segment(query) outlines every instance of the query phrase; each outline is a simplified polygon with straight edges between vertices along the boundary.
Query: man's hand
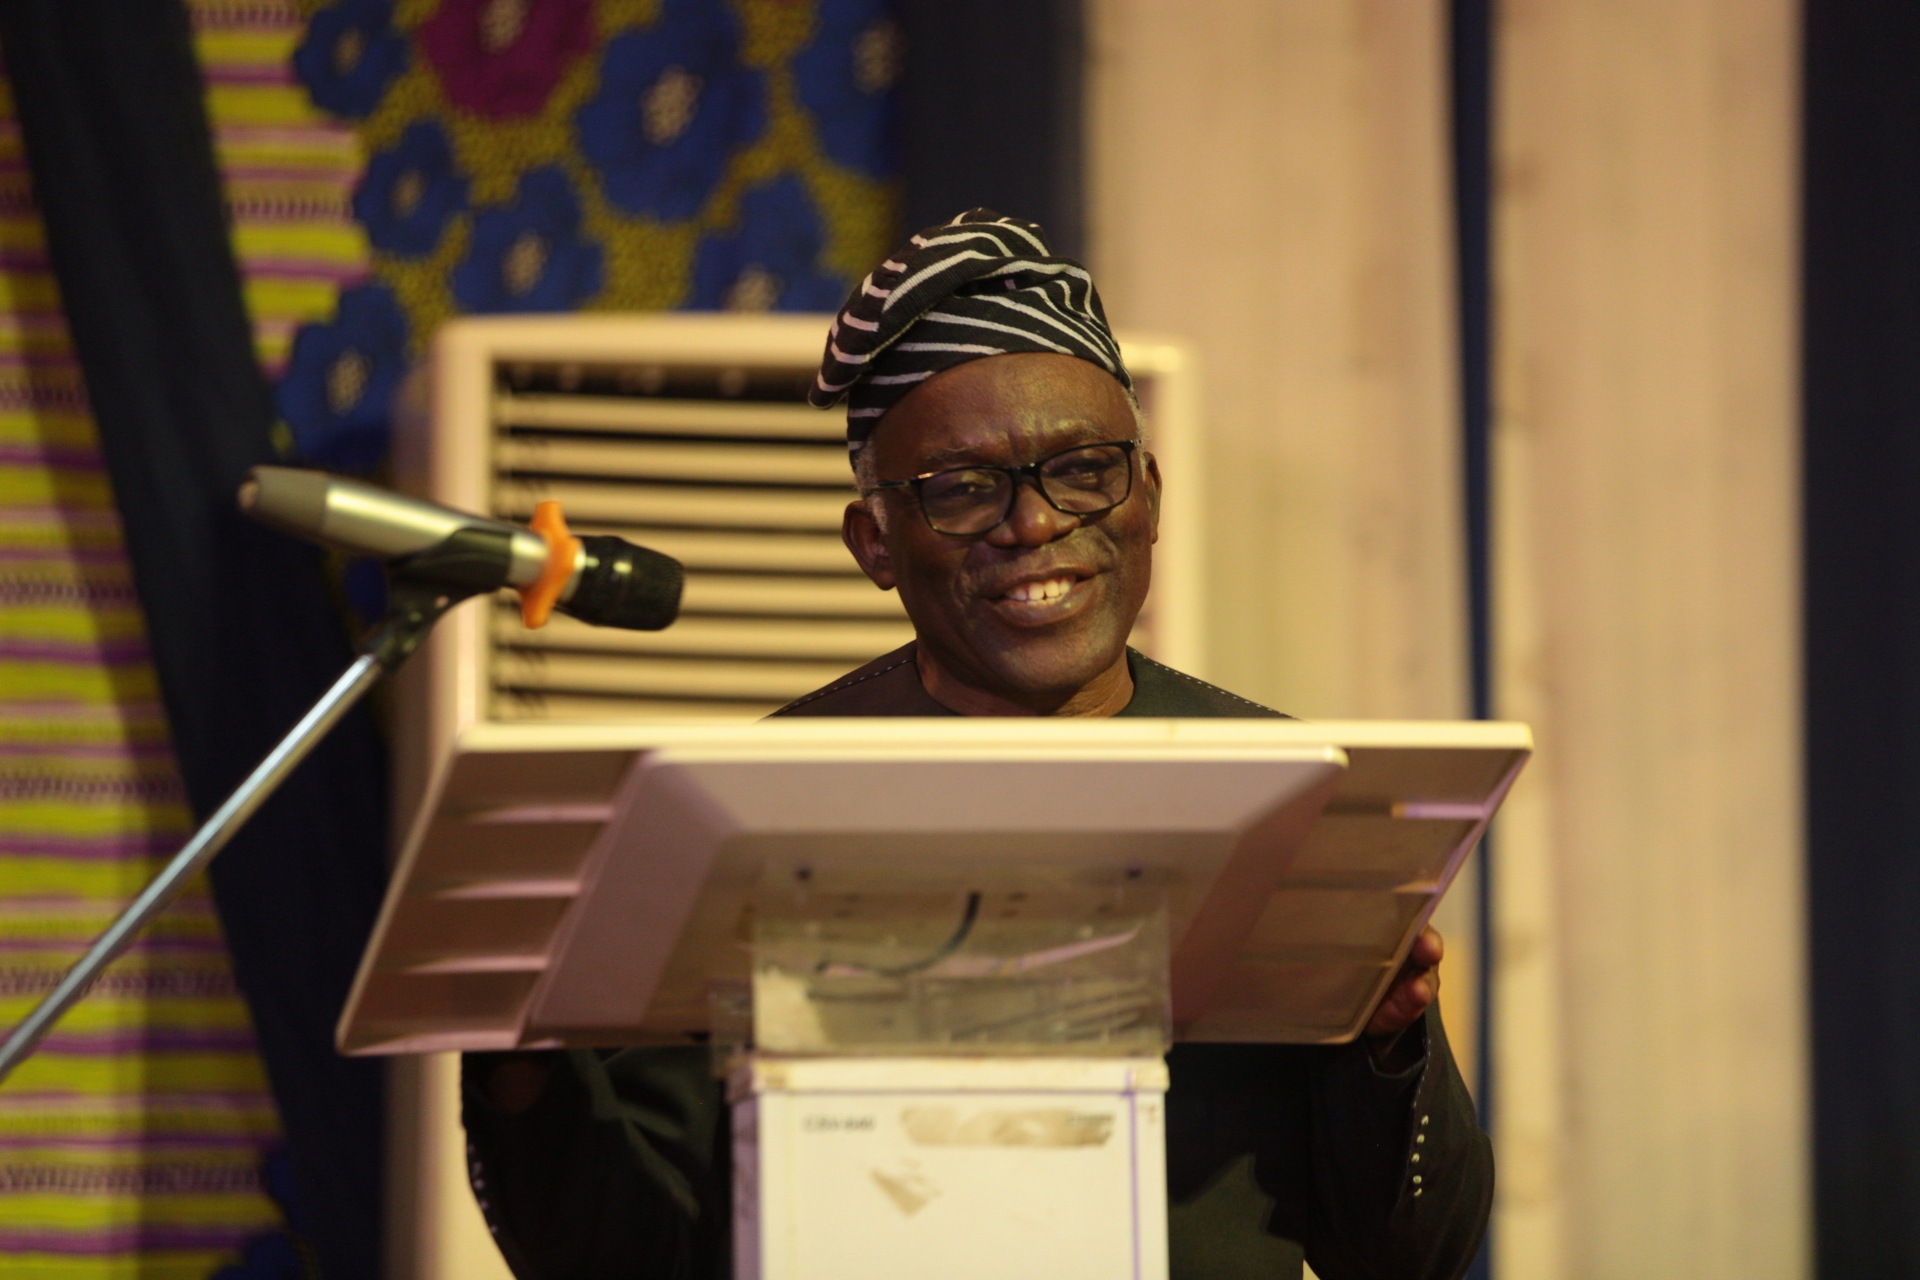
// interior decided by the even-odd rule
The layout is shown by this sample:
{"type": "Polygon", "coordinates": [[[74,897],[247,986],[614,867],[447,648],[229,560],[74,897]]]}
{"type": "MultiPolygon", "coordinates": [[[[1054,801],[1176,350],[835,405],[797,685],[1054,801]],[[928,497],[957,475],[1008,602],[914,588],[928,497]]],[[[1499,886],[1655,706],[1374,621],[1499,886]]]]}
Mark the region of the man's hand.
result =
{"type": "Polygon", "coordinates": [[[1427,926],[1416,939],[1385,997],[1365,1029],[1368,1037],[1394,1037],[1420,1019],[1428,1007],[1437,999],[1440,987],[1438,968],[1444,949],[1442,936],[1433,928],[1427,926]]]}

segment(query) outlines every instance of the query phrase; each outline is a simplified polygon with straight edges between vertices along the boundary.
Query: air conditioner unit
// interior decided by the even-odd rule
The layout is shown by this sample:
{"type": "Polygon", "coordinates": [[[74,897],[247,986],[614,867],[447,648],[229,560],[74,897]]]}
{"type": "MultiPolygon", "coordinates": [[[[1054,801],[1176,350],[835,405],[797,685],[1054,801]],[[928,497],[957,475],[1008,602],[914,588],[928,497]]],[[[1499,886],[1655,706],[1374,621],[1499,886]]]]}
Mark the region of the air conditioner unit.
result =
{"type": "MultiPolygon", "coordinates": [[[[820,357],[829,317],[656,314],[462,318],[443,326],[433,343],[423,403],[404,420],[395,442],[396,485],[416,496],[522,523],[541,499],[557,499],[575,533],[612,533],[679,558],[689,570],[680,620],[662,633],[593,628],[558,615],[542,631],[524,629],[511,595],[453,610],[400,677],[395,697],[395,813],[405,831],[432,767],[472,725],[518,724],[537,737],[545,724],[758,717],[912,638],[896,596],[873,588],[839,540],[841,512],[854,493],[841,412],[814,411],[802,401],[820,357]]],[[[1184,671],[1200,666],[1201,493],[1192,358],[1178,342],[1120,335],[1166,481],[1151,597],[1132,638],[1138,648],[1184,671]]],[[[391,1275],[422,1280],[504,1273],[467,1194],[451,1064],[445,1061],[398,1072],[394,1110],[396,1195],[391,1275]]]]}

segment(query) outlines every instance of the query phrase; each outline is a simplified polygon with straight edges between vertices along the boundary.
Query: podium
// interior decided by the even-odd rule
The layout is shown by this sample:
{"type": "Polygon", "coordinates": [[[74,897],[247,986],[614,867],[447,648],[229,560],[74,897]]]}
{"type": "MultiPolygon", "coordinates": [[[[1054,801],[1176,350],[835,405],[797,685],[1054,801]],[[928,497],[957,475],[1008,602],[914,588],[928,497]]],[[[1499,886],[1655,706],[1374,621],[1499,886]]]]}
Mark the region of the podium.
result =
{"type": "Polygon", "coordinates": [[[917,1276],[1153,1277],[1166,1275],[1162,1056],[1172,1039],[1339,1044],[1356,1036],[1531,750],[1526,728],[1508,724],[1190,720],[788,720],[745,726],[471,726],[437,765],[338,1030],[347,1053],[707,1043],[734,1106],[736,1276],[769,1280],[917,1276]]]}

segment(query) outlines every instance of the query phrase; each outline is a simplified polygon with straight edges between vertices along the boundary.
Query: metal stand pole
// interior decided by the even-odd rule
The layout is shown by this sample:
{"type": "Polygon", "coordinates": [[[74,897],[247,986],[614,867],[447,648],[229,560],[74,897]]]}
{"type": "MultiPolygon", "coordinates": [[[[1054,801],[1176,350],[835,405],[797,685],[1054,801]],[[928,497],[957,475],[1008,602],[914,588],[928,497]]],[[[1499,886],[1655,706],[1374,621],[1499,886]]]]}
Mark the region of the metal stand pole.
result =
{"type": "Polygon", "coordinates": [[[0,1082],[28,1057],[54,1024],[82,996],[104,968],[132,942],[140,929],[173,900],[193,874],[207,864],[338,722],[382,677],[402,664],[442,613],[472,592],[410,587],[395,583],[391,613],[364,645],[360,656],[228,798],[145,889],[102,934],[0,1046],[0,1082]]]}

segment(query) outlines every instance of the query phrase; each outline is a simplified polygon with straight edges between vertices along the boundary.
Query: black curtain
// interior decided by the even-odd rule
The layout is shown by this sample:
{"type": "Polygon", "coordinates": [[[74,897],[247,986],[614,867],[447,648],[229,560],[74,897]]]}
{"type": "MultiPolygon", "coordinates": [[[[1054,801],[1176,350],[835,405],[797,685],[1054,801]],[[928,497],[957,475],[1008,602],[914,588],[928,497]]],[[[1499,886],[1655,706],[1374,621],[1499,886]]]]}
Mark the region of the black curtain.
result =
{"type": "MultiPolygon", "coordinates": [[[[270,460],[271,399],[253,352],[187,17],[179,0],[11,0],[0,6],[0,34],[48,242],[121,514],[179,764],[195,813],[207,815],[351,660],[315,552],[239,519],[233,495],[248,466],[270,460]]],[[[385,763],[372,726],[356,715],[305,765],[212,866],[212,887],[280,1110],[294,1179],[289,1214],[328,1278],[378,1275],[382,1187],[382,1074],[374,1062],[339,1058],[330,1037],[378,904],[385,868],[385,763]]]]}
{"type": "Polygon", "coordinates": [[[931,226],[977,205],[1043,224],[1055,253],[1080,259],[1085,254],[1082,94],[1085,45],[1081,0],[899,0],[898,12],[907,53],[899,100],[904,223],[909,231],[931,226]]]}
{"type": "Polygon", "coordinates": [[[1920,964],[1920,676],[1920,70],[1920,7],[1907,0],[1821,0],[1804,6],[1803,335],[1806,700],[1813,1031],[1815,1192],[1818,1274],[1831,1280],[1920,1276],[1920,964]]]}
{"type": "MultiPolygon", "coordinates": [[[[1492,252],[1492,150],[1493,0],[1451,0],[1449,7],[1450,138],[1457,325],[1461,395],[1460,408],[1470,690],[1474,717],[1487,718],[1492,708],[1491,522],[1492,252]]],[[[1479,965],[1475,998],[1480,1014],[1476,1031],[1474,1093],[1482,1126],[1493,1128],[1498,1083],[1493,1070],[1491,964],[1479,965]]],[[[1476,951],[1483,961],[1494,954],[1492,891],[1497,870],[1493,840],[1488,836],[1478,850],[1476,951]]],[[[1469,1280],[1487,1280],[1491,1275],[1491,1242],[1484,1242],[1469,1273],[1469,1280]]]]}

